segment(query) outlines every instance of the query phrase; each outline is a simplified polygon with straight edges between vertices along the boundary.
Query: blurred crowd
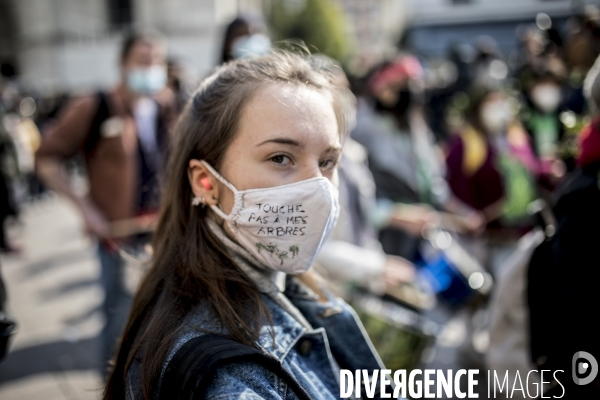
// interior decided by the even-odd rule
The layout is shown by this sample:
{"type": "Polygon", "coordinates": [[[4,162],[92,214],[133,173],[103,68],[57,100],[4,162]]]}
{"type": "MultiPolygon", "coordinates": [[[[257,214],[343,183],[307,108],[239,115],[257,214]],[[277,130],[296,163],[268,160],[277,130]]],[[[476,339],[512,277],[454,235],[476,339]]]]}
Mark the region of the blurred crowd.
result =
{"type": "MultiPolygon", "coordinates": [[[[395,56],[372,66],[367,73],[357,77],[338,64],[340,85],[349,85],[357,97],[357,123],[347,139],[339,171],[342,212],[338,225],[317,259],[317,269],[350,298],[356,293],[390,302],[406,313],[436,321],[439,327],[429,331],[426,324],[411,324],[423,338],[437,336],[453,314],[466,312],[472,356],[464,353],[458,364],[498,366],[507,370],[526,370],[535,365],[556,369],[568,363],[570,347],[556,349],[556,343],[570,334],[549,323],[559,309],[570,315],[575,292],[583,305],[595,303],[593,284],[598,275],[589,259],[600,222],[593,201],[597,199],[600,158],[600,11],[591,9],[584,14],[572,17],[561,31],[545,13],[515,32],[519,52],[504,55],[491,37],[483,36],[451,46],[445,59],[431,60],[401,48],[395,56]],[[519,334],[528,339],[518,340],[523,360],[508,360],[506,337],[519,334]],[[502,326],[502,317],[516,320],[510,327],[502,326]],[[477,333],[479,327],[487,332],[483,340],[477,333]],[[481,323],[480,310],[487,312],[481,323]]],[[[98,238],[105,301],[104,360],[109,358],[132,299],[122,282],[125,247],[145,250],[160,199],[159,177],[167,155],[170,128],[192,93],[195,83],[186,80],[183,66],[167,57],[167,43],[155,35],[132,35],[123,45],[120,60],[120,80],[114,88],[71,100],[68,94],[48,99],[23,91],[10,65],[3,65],[0,89],[0,250],[18,254],[20,246],[6,238],[7,221],[18,218],[20,205],[43,198],[47,187],[68,197],[80,208],[87,232],[98,238]],[[66,177],[85,175],[87,195],[82,197],[66,177]]],[[[226,27],[219,61],[263,55],[273,48],[266,25],[258,18],[239,16],[226,27]]],[[[388,338],[372,323],[365,307],[365,323],[381,353],[394,361],[394,350],[424,353],[433,341],[417,346],[415,341],[385,350],[388,338]]],[[[593,350],[598,349],[588,308],[562,321],[571,330],[588,331],[577,342],[593,350]]],[[[385,329],[398,327],[392,316],[385,329]]],[[[399,363],[396,368],[417,365],[399,363]]]]}

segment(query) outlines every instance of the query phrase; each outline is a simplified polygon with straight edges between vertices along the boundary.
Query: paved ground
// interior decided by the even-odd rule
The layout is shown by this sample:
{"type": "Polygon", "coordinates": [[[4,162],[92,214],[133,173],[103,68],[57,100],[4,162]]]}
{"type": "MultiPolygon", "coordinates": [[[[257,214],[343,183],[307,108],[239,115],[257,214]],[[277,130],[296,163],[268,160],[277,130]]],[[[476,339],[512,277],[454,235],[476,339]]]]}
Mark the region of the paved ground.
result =
{"type": "Polygon", "coordinates": [[[22,211],[21,225],[11,229],[11,234],[24,247],[20,256],[3,256],[0,260],[9,298],[9,305],[19,325],[19,330],[13,340],[9,355],[0,364],[0,400],[25,400],[34,399],[55,400],[64,399],[73,400],[96,399],[100,397],[102,383],[97,372],[97,335],[102,324],[102,318],[98,310],[103,295],[95,281],[99,273],[99,267],[94,256],[94,245],[82,235],[82,230],[77,214],[66,202],[53,197],[27,206],[22,211]]]}

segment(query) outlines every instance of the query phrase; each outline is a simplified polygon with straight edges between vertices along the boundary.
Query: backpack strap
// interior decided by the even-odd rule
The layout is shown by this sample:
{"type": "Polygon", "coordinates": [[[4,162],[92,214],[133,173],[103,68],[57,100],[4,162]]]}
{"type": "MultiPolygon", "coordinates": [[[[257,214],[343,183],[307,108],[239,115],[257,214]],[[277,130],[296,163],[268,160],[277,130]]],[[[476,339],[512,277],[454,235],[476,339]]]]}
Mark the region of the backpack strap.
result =
{"type": "Polygon", "coordinates": [[[290,390],[294,392],[300,400],[310,400],[311,398],[298,382],[282,365],[278,359],[260,350],[247,346],[227,337],[212,334],[208,334],[188,340],[176,353],[167,366],[160,389],[159,399],[183,399],[187,400],[198,399],[204,399],[205,392],[212,381],[219,367],[238,362],[251,362],[259,365],[272,372],[285,382],[290,390]]]}
{"type": "Polygon", "coordinates": [[[89,132],[84,148],[84,152],[88,154],[92,153],[94,150],[101,137],[101,133],[100,131],[102,123],[107,120],[110,116],[110,111],[108,103],[107,96],[103,91],[99,91],[96,95],[98,103],[98,107],[91,124],[89,132]]]}

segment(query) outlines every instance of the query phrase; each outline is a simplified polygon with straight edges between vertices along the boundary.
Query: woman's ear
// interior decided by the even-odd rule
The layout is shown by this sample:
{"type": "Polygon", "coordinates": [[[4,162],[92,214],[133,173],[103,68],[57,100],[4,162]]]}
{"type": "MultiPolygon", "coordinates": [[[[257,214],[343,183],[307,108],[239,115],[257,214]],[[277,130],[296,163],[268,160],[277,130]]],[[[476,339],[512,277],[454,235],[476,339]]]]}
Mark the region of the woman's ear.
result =
{"type": "Polygon", "coordinates": [[[188,170],[188,178],[192,191],[196,197],[203,198],[206,205],[217,205],[219,197],[219,185],[215,178],[201,161],[194,159],[189,161],[188,170]]]}

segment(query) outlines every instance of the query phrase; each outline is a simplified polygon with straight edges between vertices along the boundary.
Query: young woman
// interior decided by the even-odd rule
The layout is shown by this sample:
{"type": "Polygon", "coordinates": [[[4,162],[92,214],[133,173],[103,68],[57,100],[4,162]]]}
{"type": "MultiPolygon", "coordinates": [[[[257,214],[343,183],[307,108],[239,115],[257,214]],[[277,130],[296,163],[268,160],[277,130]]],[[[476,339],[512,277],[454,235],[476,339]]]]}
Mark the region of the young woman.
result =
{"type": "MultiPolygon", "coordinates": [[[[191,339],[210,333],[226,336],[276,358],[311,398],[339,398],[339,369],[380,369],[382,365],[354,311],[343,301],[327,293],[313,276],[308,271],[319,249],[327,237],[338,216],[337,166],[344,140],[353,119],[353,98],[348,89],[337,85],[323,60],[281,52],[250,60],[238,60],[223,66],[203,82],[181,117],[177,127],[160,219],[155,238],[153,264],[139,287],[105,393],[105,398],[149,399],[158,397],[165,372],[177,351],[191,339]]],[[[194,394],[194,398],[236,399],[240,398],[297,399],[289,384],[255,362],[242,361],[219,368],[205,392],[194,394]]]]}

